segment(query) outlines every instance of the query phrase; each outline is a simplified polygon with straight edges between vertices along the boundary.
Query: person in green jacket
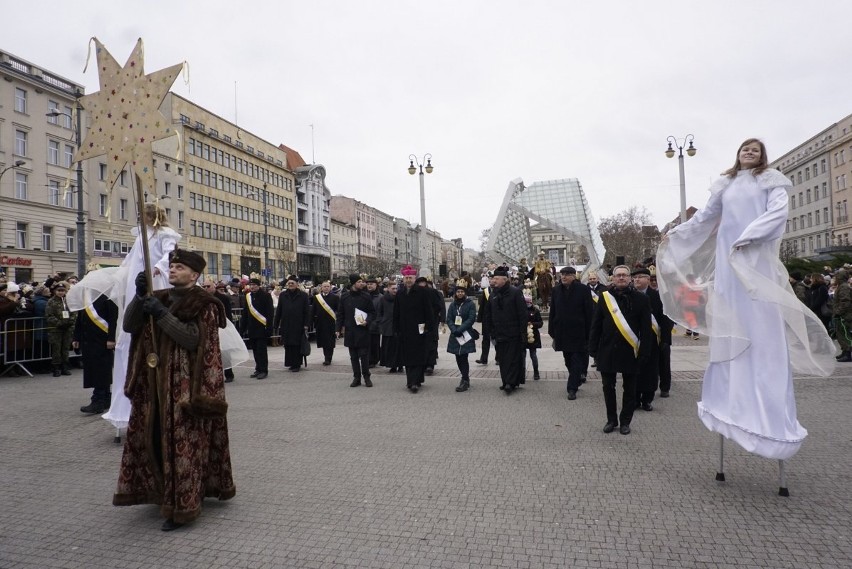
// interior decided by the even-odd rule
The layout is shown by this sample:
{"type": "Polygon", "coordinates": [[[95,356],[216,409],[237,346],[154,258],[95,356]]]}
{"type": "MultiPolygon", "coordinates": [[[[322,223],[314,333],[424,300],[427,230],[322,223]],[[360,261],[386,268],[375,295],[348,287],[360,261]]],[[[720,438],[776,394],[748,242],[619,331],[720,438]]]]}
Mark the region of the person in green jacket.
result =
{"type": "Polygon", "coordinates": [[[53,295],[48,302],[45,311],[45,316],[48,329],[48,340],[50,348],[53,377],[57,377],[61,375],[71,375],[69,367],[69,354],[77,313],[70,312],[67,304],[66,297],[68,286],[64,281],[56,282],[52,287],[53,295]]]}

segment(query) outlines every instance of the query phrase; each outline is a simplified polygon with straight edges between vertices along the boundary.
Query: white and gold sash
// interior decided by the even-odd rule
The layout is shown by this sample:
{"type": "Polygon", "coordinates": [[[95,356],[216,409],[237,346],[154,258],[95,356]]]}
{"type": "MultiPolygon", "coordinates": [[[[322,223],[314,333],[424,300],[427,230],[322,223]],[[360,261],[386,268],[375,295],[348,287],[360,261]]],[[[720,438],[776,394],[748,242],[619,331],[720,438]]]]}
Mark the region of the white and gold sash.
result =
{"type": "Polygon", "coordinates": [[[638,358],[640,340],[630,327],[623,313],[609,291],[604,291],[602,294],[608,309],[616,326],[624,338],[632,347],[634,351],[634,356],[638,358]]]}
{"type": "Polygon", "coordinates": [[[329,316],[336,322],[336,315],[329,305],[324,299],[320,293],[314,296],[318,302],[329,316]]]}
{"type": "Polygon", "coordinates": [[[661,342],[661,334],[659,325],[655,318],[653,314],[651,314],[651,321],[652,329],[656,335],[658,344],[662,343],[661,342]]]}
{"type": "Polygon", "coordinates": [[[485,288],[483,291],[484,297],[486,301],[488,301],[490,297],[490,288],[485,288]]]}
{"type": "Polygon", "coordinates": [[[90,304],[85,307],[85,311],[88,316],[93,323],[101,330],[105,333],[109,333],[109,326],[108,322],[104,319],[96,312],[91,304],[90,304]]]}
{"type": "Polygon", "coordinates": [[[247,293],[247,307],[252,317],[264,326],[268,325],[267,324],[267,318],[255,309],[252,303],[251,293],[247,293]]]}
{"type": "Polygon", "coordinates": [[[594,290],[590,289],[591,294],[592,298],[595,303],[599,302],[599,296],[594,290]]]}

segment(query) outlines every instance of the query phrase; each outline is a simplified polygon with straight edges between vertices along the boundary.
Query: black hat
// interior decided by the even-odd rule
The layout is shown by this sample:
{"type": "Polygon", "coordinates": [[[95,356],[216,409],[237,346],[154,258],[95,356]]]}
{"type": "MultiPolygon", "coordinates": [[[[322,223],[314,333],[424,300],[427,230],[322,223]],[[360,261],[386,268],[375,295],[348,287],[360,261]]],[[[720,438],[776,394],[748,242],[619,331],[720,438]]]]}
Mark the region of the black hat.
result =
{"type": "Polygon", "coordinates": [[[356,273],[353,273],[349,275],[350,284],[353,285],[357,283],[358,281],[363,280],[361,275],[356,273]]]}
{"type": "Polygon", "coordinates": [[[248,280],[250,284],[254,284],[260,286],[261,284],[261,280],[257,278],[252,278],[248,280]]]}
{"type": "Polygon", "coordinates": [[[179,263],[186,266],[195,272],[202,273],[206,266],[206,262],[201,254],[190,251],[176,248],[169,254],[169,263],[179,263]]]}
{"type": "Polygon", "coordinates": [[[285,283],[289,281],[294,281],[298,283],[298,277],[294,275],[288,275],[284,281],[285,283]]]}
{"type": "Polygon", "coordinates": [[[566,266],[561,269],[560,268],[560,273],[566,275],[576,274],[576,268],[572,266],[566,266]]]}
{"type": "Polygon", "coordinates": [[[417,278],[416,277],[415,284],[418,284],[422,282],[424,283],[428,283],[428,279],[424,276],[421,276],[417,278]]]}
{"type": "Polygon", "coordinates": [[[509,272],[508,267],[503,266],[499,266],[494,270],[493,275],[493,276],[497,277],[498,276],[508,277],[509,272]]]}
{"type": "Polygon", "coordinates": [[[633,270],[632,275],[633,276],[642,275],[646,275],[650,276],[651,274],[649,269],[645,268],[638,268],[633,270]]]}
{"type": "Polygon", "coordinates": [[[232,278],[229,284],[233,286],[239,286],[240,284],[240,279],[235,277],[233,278],[232,278]]]}

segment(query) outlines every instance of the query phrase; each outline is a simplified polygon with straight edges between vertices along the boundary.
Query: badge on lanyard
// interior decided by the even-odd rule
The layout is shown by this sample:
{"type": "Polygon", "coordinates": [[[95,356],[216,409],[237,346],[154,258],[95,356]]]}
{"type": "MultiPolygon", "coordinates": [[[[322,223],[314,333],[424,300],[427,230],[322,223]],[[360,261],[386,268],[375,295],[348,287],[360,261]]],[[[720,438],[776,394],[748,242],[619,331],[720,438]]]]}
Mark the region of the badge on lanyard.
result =
{"type": "Polygon", "coordinates": [[[459,315],[458,314],[455,318],[455,325],[458,326],[462,324],[462,317],[459,315]]]}
{"type": "Polygon", "coordinates": [[[70,318],[70,314],[69,311],[65,310],[63,310],[62,313],[62,319],[66,319],[70,318]]]}

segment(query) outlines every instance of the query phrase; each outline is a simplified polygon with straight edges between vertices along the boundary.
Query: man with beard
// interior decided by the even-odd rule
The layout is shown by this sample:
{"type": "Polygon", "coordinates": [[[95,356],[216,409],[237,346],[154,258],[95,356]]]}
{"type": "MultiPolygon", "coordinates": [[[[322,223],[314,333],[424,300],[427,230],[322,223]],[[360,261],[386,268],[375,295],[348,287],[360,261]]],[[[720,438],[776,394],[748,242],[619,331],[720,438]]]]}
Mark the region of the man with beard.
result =
{"type": "Polygon", "coordinates": [[[124,315],[123,327],[131,336],[125,393],[132,403],[117,487],[113,499],[113,505],[157,504],[165,520],[161,530],[171,531],[199,517],[205,496],[226,500],[236,495],[230,458],[224,379],[218,331],[226,326],[224,309],[219,301],[195,284],[206,264],[202,256],[193,252],[177,249],[170,253],[168,281],[173,288],[148,295],[145,273],[139,273],[135,281],[136,291],[124,315]]]}
{"type": "Polygon", "coordinates": [[[560,283],[553,288],[548,325],[548,335],[554,340],[553,347],[555,351],[562,352],[565,365],[568,370],[567,394],[568,400],[575,400],[580,385],[584,382],[588,363],[588,343],[595,303],[590,289],[576,278],[576,268],[567,265],[560,270],[560,283]]]}
{"type": "Polygon", "coordinates": [[[523,381],[525,350],[525,343],[528,320],[527,308],[521,291],[509,283],[508,267],[498,267],[494,272],[495,287],[488,305],[489,309],[486,314],[486,324],[495,342],[496,356],[499,362],[502,384],[500,388],[506,395],[510,395],[523,381]]]}
{"type": "Polygon", "coordinates": [[[407,265],[402,271],[404,287],[397,293],[393,314],[394,324],[393,329],[399,345],[400,360],[405,367],[408,389],[417,394],[423,381],[431,344],[428,336],[432,330],[436,330],[438,325],[431,294],[428,290],[415,284],[416,270],[407,265]]]}
{"type": "Polygon", "coordinates": [[[249,338],[255,362],[255,370],[250,377],[260,380],[265,379],[268,375],[268,360],[267,343],[273,329],[273,303],[271,295],[260,288],[261,281],[257,277],[249,280],[249,291],[243,298],[243,307],[240,325],[242,336],[249,338]]]}
{"type": "Polygon", "coordinates": [[[620,264],[614,268],[612,274],[614,286],[602,293],[593,317],[589,343],[589,352],[597,358],[606,406],[607,422],[603,429],[604,433],[610,433],[620,425],[620,433],[627,436],[631,431],[630,425],[635,407],[636,384],[640,368],[640,362],[648,358],[653,339],[650,305],[647,296],[630,288],[630,268],[620,264]],[[620,371],[623,381],[623,393],[621,414],[617,413],[616,376],[620,371]]]}
{"type": "Polygon", "coordinates": [[[482,331],[482,349],[480,358],[476,360],[476,364],[487,365],[491,346],[491,336],[487,324],[485,316],[488,310],[488,305],[494,286],[494,281],[493,272],[489,271],[487,277],[489,285],[482,289],[481,293],[478,299],[478,305],[477,322],[481,323],[482,331]]]}
{"type": "Polygon", "coordinates": [[[390,368],[388,373],[395,373],[401,369],[402,365],[399,359],[398,346],[398,342],[393,330],[394,320],[394,309],[398,287],[396,283],[391,283],[386,286],[385,291],[380,300],[377,312],[377,318],[382,337],[381,346],[381,358],[380,363],[382,366],[390,368]]]}
{"type": "Polygon", "coordinates": [[[299,288],[297,276],[289,275],[285,283],[286,290],[279,296],[275,316],[273,329],[278,331],[280,338],[280,344],[284,346],[285,355],[283,364],[292,372],[300,372],[302,360],[301,348],[310,324],[310,301],[308,295],[299,288]]]}
{"type": "Polygon", "coordinates": [[[369,359],[370,341],[369,324],[375,317],[375,309],[371,298],[365,290],[365,283],[362,277],[356,273],[349,276],[351,285],[349,293],[341,296],[337,318],[338,336],[342,335],[344,339],[344,344],[349,350],[350,359],[353,372],[353,380],[349,387],[360,387],[362,376],[366,387],[372,387],[369,359]]]}
{"type": "MultiPolygon", "coordinates": [[[[443,323],[446,318],[446,307],[443,294],[438,289],[434,288],[431,281],[426,277],[421,276],[415,280],[415,284],[427,291],[432,307],[434,313],[433,318],[436,323],[443,323]]],[[[432,376],[438,358],[439,332],[439,326],[437,325],[428,331],[429,350],[424,374],[432,376]]]]}
{"type": "MultiPolygon", "coordinates": [[[[370,344],[369,367],[373,368],[378,364],[381,354],[380,348],[381,334],[381,330],[379,324],[378,319],[373,319],[370,324],[370,344]]],[[[378,314],[379,305],[381,298],[381,294],[379,290],[379,280],[375,277],[370,276],[366,282],[366,291],[374,304],[374,308],[378,314]]]]}
{"type": "Polygon", "coordinates": [[[339,297],[331,293],[331,284],[328,280],[321,284],[319,293],[312,297],[312,313],[317,347],[322,349],[324,357],[323,365],[327,366],[331,364],[336,343],[336,313],[339,307],[339,297]]]}
{"type": "Polygon", "coordinates": [[[668,397],[671,383],[671,366],[670,359],[673,323],[663,312],[663,307],[659,292],[650,287],[651,274],[648,268],[640,268],[633,271],[633,282],[635,290],[646,295],[650,303],[651,312],[652,328],[655,334],[651,341],[650,356],[641,366],[637,391],[637,399],[636,406],[646,411],[653,411],[652,403],[659,384],[661,390],[661,397],[668,397]]]}

